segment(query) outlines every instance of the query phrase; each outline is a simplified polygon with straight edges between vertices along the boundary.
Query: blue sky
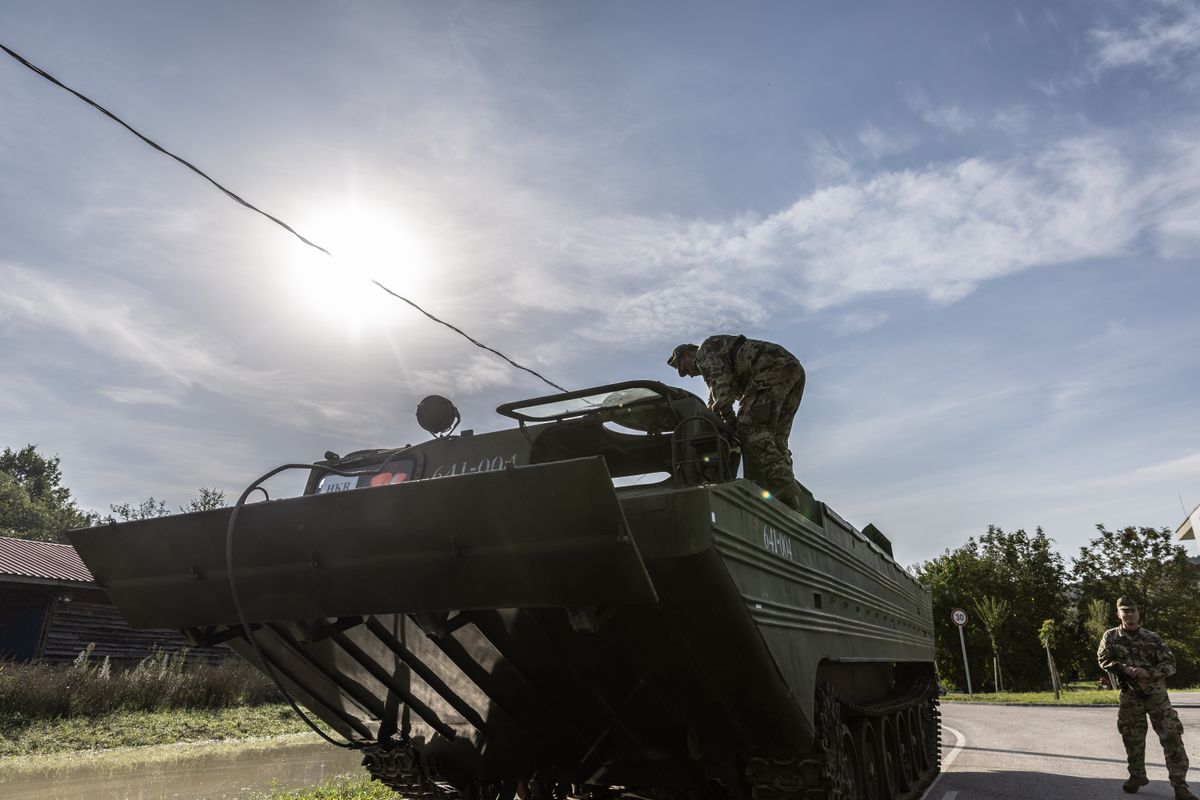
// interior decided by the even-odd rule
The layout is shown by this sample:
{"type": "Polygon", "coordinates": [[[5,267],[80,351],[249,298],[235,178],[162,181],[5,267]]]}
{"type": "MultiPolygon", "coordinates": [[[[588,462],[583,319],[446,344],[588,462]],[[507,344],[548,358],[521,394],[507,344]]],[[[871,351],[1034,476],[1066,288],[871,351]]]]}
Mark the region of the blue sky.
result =
{"type": "Polygon", "coordinates": [[[331,263],[13,61],[0,61],[0,441],[60,455],[67,483],[88,509],[153,495],[178,506],[209,485],[233,494],[276,463],[421,439],[411,412],[426,393],[449,394],[477,431],[502,426],[494,406],[547,388],[364,285],[355,275],[371,274],[567,387],[655,377],[703,393],[701,382],[676,378],[663,362],[672,345],[724,331],[783,342],[807,364],[809,386],[791,438],[799,479],[853,523],[880,525],[906,564],[935,555],[994,525],[1044,529],[1068,555],[1093,536],[1094,524],[1176,526],[1200,499],[1200,325],[1196,325],[1200,220],[1200,6],[1191,1],[1045,3],[171,3],[0,3],[0,40],[340,256],[331,263]]]}

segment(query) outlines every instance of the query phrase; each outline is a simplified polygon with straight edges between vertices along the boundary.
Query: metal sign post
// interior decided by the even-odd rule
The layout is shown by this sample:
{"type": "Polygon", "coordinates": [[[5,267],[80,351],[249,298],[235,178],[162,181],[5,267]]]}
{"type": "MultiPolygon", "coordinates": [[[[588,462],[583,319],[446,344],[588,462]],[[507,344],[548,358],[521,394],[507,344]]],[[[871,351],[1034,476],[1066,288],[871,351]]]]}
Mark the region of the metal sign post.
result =
{"type": "Polygon", "coordinates": [[[952,621],[958,628],[966,678],[969,698],[973,699],[973,693],[970,674],[965,645],[965,638],[963,629],[967,623],[968,619],[967,613],[962,609],[956,608],[952,610],[951,617],[952,621]]]}

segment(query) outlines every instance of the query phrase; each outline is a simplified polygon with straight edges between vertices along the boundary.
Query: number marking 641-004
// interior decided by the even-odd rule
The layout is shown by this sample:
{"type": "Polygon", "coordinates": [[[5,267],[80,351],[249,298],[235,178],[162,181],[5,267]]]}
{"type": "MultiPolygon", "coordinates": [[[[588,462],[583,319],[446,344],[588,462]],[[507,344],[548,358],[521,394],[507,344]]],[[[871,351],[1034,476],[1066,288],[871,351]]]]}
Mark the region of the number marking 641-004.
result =
{"type": "Polygon", "coordinates": [[[783,533],[768,525],[763,525],[762,540],[764,548],[777,555],[793,560],[792,541],[790,537],[783,533]]]}

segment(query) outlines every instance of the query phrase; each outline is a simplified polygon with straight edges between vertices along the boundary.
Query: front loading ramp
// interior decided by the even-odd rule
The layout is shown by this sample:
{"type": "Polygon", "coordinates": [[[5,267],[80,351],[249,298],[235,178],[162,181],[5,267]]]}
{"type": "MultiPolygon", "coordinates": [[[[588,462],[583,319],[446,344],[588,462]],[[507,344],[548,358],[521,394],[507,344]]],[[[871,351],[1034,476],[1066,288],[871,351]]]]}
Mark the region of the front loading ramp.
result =
{"type": "MultiPolygon", "coordinates": [[[[603,458],[594,457],[394,485],[244,505],[235,524],[233,569],[247,623],[364,615],[482,609],[655,603],[656,593],[628,529],[603,458]]],[[[225,509],[74,530],[68,536],[89,569],[133,628],[196,627],[238,624],[226,572],[226,531],[232,509],[225,509]]]]}

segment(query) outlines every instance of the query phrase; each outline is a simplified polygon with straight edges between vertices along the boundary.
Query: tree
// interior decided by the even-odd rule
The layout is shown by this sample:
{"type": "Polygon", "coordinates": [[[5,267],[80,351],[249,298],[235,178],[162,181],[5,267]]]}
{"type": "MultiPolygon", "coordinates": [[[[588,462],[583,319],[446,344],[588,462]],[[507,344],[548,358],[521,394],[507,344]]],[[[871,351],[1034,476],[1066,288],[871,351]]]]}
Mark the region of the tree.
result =
{"type": "MultiPolygon", "coordinates": [[[[1190,685],[1200,678],[1200,565],[1189,559],[1184,549],[1175,543],[1171,532],[1168,528],[1130,527],[1111,531],[1102,525],[1097,525],[1099,536],[1081,549],[1079,557],[1075,559],[1073,571],[1078,586],[1080,609],[1087,609],[1096,600],[1106,603],[1105,618],[1110,604],[1123,594],[1138,601],[1142,614],[1142,624],[1160,634],[1176,654],[1179,669],[1170,683],[1175,686],[1190,685]]],[[[1100,638],[1094,637],[1090,644],[1093,652],[1100,638]]],[[[1093,675],[1099,667],[1091,666],[1093,675]]]]}
{"type": "MultiPolygon", "coordinates": [[[[990,525],[985,534],[914,568],[916,575],[932,592],[937,663],[940,674],[965,689],[966,681],[958,644],[958,633],[950,618],[952,608],[972,609],[983,596],[1007,599],[1013,609],[1022,610],[1009,621],[996,644],[1005,660],[1009,689],[1037,688],[1045,684],[1044,654],[1036,639],[1040,620],[1049,617],[1061,623],[1068,618],[1067,571],[1062,558],[1039,527],[1032,535],[1021,529],[1011,533],[990,525]]],[[[987,654],[991,644],[982,626],[973,620],[964,629],[973,676],[982,683],[987,672],[995,673],[987,654]]]]}
{"type": "Polygon", "coordinates": [[[1060,682],[1052,651],[1054,647],[1057,634],[1056,625],[1054,619],[1045,619],[1039,631],[1039,642],[1046,649],[1047,661],[1051,683],[1056,699],[1060,699],[1060,682]]]}
{"type": "Polygon", "coordinates": [[[180,511],[186,513],[214,510],[226,506],[224,490],[201,487],[199,491],[199,496],[193,499],[185,506],[180,506],[180,511]]]}
{"type": "Polygon", "coordinates": [[[106,517],[107,522],[142,520],[166,516],[173,513],[167,509],[165,501],[156,500],[152,495],[135,506],[129,503],[115,504],[110,505],[111,514],[106,517]]]}
{"type": "MultiPolygon", "coordinates": [[[[1093,674],[1098,667],[1094,653],[1105,632],[1112,626],[1112,608],[1109,602],[1101,598],[1084,599],[1080,627],[1082,636],[1078,638],[1077,657],[1081,667],[1076,673],[1085,675],[1093,674]]],[[[1107,675],[1108,686],[1112,688],[1116,686],[1112,673],[1107,675]]]]}
{"type": "Polygon", "coordinates": [[[1106,600],[1099,598],[1093,598],[1086,601],[1083,618],[1083,627],[1090,640],[1099,643],[1104,634],[1111,626],[1111,606],[1106,600]]]}
{"type": "Polygon", "coordinates": [[[1002,691],[1000,651],[998,645],[999,634],[1009,615],[1010,606],[1008,600],[989,596],[984,596],[976,601],[976,613],[987,634],[993,653],[993,680],[996,693],[1002,691]]]}
{"type": "MultiPolygon", "coordinates": [[[[135,505],[127,503],[110,505],[111,512],[105,519],[110,522],[152,519],[172,514],[165,501],[157,500],[152,496],[135,505]]],[[[200,487],[198,496],[192,499],[186,504],[178,507],[181,513],[188,513],[212,510],[226,506],[223,489],[200,487]]]]}
{"type": "Polygon", "coordinates": [[[86,526],[95,523],[96,516],[78,508],[68,488],[63,485],[58,455],[48,458],[37,452],[36,445],[29,444],[16,452],[7,446],[0,455],[0,535],[18,538],[55,542],[65,542],[64,532],[72,528],[86,526]]]}

